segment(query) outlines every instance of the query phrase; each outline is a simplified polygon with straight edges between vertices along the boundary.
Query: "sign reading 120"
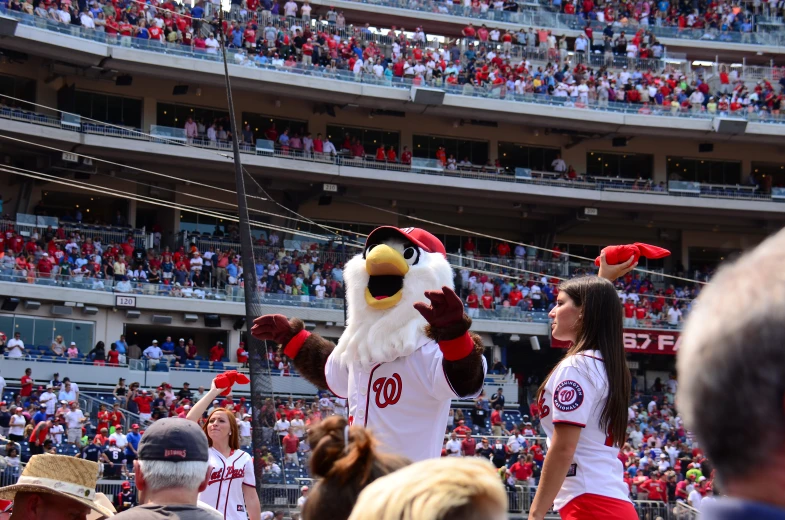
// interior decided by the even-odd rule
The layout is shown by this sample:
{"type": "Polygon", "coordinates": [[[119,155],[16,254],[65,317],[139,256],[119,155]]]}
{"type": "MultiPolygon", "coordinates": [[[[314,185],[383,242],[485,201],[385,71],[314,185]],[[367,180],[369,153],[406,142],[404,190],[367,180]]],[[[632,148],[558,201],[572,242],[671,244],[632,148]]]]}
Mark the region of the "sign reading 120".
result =
{"type": "Polygon", "coordinates": [[[116,300],[115,307],[130,308],[136,308],[136,297],[132,296],[116,295],[116,300]]]}

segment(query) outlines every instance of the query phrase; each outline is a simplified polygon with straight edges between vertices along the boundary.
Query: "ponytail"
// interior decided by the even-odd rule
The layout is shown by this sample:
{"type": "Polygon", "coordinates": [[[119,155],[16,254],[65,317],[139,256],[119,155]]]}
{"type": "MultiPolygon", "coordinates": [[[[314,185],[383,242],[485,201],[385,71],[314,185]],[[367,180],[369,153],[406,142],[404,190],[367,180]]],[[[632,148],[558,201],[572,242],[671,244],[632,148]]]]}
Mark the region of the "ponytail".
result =
{"type": "Polygon", "coordinates": [[[310,465],[311,475],[320,478],[310,495],[303,510],[303,520],[326,518],[332,520],[343,520],[347,519],[361,490],[376,479],[409,464],[405,458],[377,452],[377,442],[369,431],[359,426],[350,426],[344,417],[335,415],[327,418],[316,425],[309,431],[308,440],[312,450],[310,465]]]}

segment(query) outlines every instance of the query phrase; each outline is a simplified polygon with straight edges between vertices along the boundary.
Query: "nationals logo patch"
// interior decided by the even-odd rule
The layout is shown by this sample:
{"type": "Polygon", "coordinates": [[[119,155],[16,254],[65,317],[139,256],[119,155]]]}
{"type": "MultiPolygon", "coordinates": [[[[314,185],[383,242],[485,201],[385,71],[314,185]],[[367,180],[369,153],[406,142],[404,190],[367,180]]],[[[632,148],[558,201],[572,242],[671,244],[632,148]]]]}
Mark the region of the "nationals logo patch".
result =
{"type": "Polygon", "coordinates": [[[571,412],[577,410],[581,405],[584,399],[584,393],[580,385],[576,382],[572,380],[565,380],[558,384],[554,390],[553,399],[554,406],[559,410],[565,412],[571,412]]]}

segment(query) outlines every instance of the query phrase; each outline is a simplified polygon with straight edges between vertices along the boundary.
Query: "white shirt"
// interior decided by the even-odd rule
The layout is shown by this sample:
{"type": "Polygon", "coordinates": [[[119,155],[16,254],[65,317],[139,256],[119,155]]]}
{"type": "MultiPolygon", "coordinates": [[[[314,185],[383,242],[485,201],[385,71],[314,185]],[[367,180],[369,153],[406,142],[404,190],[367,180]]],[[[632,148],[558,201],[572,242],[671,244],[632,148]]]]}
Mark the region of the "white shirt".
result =
{"type": "Polygon", "coordinates": [[[674,379],[669,379],[667,382],[668,392],[675,395],[677,391],[678,385],[678,380],[674,379]]]}
{"type": "Polygon", "coordinates": [[[238,422],[239,434],[242,437],[251,437],[251,425],[250,421],[243,420],[238,422]]]}
{"type": "Polygon", "coordinates": [[[235,450],[226,458],[211,446],[209,450],[209,463],[212,468],[207,488],[199,495],[199,499],[220,512],[226,520],[247,520],[243,490],[243,486],[255,487],[255,477],[252,457],[242,450],[235,450]]]}
{"type": "Polygon", "coordinates": [[[24,357],[24,342],[20,339],[14,339],[8,340],[6,348],[8,358],[19,358],[24,357]],[[14,348],[18,346],[20,348],[14,348]]]}
{"type": "Polygon", "coordinates": [[[693,489],[688,496],[688,500],[691,506],[696,509],[700,510],[700,505],[702,500],[702,496],[697,489],[693,489]]]}
{"type": "Polygon", "coordinates": [[[160,359],[163,355],[162,351],[159,346],[155,345],[151,345],[144,350],[143,354],[148,357],[152,359],[160,359]]]}
{"type": "Polygon", "coordinates": [[[53,442],[55,444],[62,444],[62,438],[64,431],[63,425],[56,423],[52,425],[49,431],[49,437],[53,442]]]}
{"type": "Polygon", "coordinates": [[[6,387],[6,383],[5,379],[1,376],[0,377],[0,399],[2,399],[2,397],[4,394],[4,388],[6,387]]]}
{"type": "Polygon", "coordinates": [[[290,425],[293,431],[294,435],[300,438],[304,437],[305,433],[305,424],[303,420],[298,418],[294,418],[290,425]]]}
{"type": "Polygon", "coordinates": [[[303,496],[301,496],[298,498],[297,505],[298,509],[300,509],[301,510],[305,504],[307,497],[303,496]]]}
{"type": "Polygon", "coordinates": [[[667,316],[669,324],[674,325],[678,324],[679,319],[682,315],[681,311],[674,307],[671,307],[668,311],[667,316]]]}
{"type": "MultiPolygon", "coordinates": [[[[353,423],[373,430],[380,442],[382,449],[390,453],[405,456],[414,462],[421,460],[440,457],[449,410],[452,399],[478,397],[480,390],[470,396],[458,396],[452,388],[442,367],[443,356],[436,341],[421,335],[416,340],[421,347],[413,353],[390,362],[378,364],[369,369],[356,362],[344,367],[336,356],[329,355],[325,368],[326,382],[331,392],[340,397],[348,399],[350,417],[353,423]]],[[[487,371],[486,361],[483,357],[483,374],[487,371]]]]}
{"type": "Polygon", "coordinates": [[[83,412],[79,409],[73,410],[65,414],[66,425],[68,429],[74,429],[83,427],[81,421],[84,417],[83,412]]]}
{"type": "Polygon", "coordinates": [[[447,441],[445,446],[447,454],[447,456],[456,457],[461,457],[461,441],[457,439],[453,440],[451,439],[447,441]]]}
{"type": "Polygon", "coordinates": [[[23,436],[24,432],[24,429],[26,425],[26,420],[23,415],[19,415],[15,413],[11,417],[9,425],[9,435],[23,436]]]}
{"type": "Polygon", "coordinates": [[[275,431],[282,435],[286,434],[290,427],[290,422],[283,417],[277,421],[275,425],[275,431]]]}
{"type": "Polygon", "coordinates": [[[518,453],[525,442],[525,439],[520,435],[511,435],[507,441],[507,445],[512,453],[518,453]]]}
{"type": "Polygon", "coordinates": [[[554,432],[554,423],[565,423],[582,427],[571,467],[554,502],[554,506],[557,511],[563,507],[571,500],[583,494],[589,493],[629,502],[627,487],[623,480],[623,466],[617,456],[619,451],[600,424],[601,413],[608,396],[608,383],[604,365],[599,351],[589,350],[564,358],[551,375],[545,387],[544,395],[540,398],[541,424],[547,436],[549,446],[554,432]]]}
{"type": "Polygon", "coordinates": [[[641,444],[643,437],[643,433],[640,431],[632,431],[629,435],[630,438],[632,442],[633,447],[638,448],[641,444]]]}
{"type": "Polygon", "coordinates": [[[46,415],[54,415],[57,401],[57,397],[54,393],[46,391],[39,397],[39,402],[46,405],[46,415]]]}
{"type": "Polygon", "coordinates": [[[128,443],[126,435],[118,432],[115,432],[109,436],[109,440],[115,440],[117,448],[124,449],[128,443]]]}

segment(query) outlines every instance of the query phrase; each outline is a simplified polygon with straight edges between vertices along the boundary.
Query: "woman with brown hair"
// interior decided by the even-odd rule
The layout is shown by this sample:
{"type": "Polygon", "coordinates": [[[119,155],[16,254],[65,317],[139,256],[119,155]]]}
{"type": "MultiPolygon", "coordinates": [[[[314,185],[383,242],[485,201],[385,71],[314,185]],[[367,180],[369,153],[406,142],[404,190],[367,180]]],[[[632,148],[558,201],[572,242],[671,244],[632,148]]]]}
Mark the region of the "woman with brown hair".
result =
{"type": "MultiPolygon", "coordinates": [[[[249,454],[239,449],[240,439],[237,421],[233,413],[225,408],[215,408],[209,415],[202,427],[208,440],[209,450],[209,463],[212,469],[207,488],[199,495],[199,499],[218,510],[226,520],[247,520],[261,517],[261,507],[255,487],[255,478],[253,460],[249,454]]],[[[224,390],[217,388],[214,379],[211,388],[193,407],[186,418],[198,424],[210,405],[224,390]]]]}
{"type": "Polygon", "coordinates": [[[332,520],[347,520],[361,491],[372,482],[409,464],[408,459],[398,456],[385,454],[377,451],[377,444],[370,431],[358,426],[350,426],[345,418],[340,416],[330,416],[311,428],[308,437],[312,452],[310,460],[310,472],[313,477],[320,479],[311,491],[303,509],[303,520],[327,519],[332,520]]]}
{"type": "Polygon", "coordinates": [[[553,339],[572,343],[564,358],[551,372],[540,387],[538,401],[541,423],[550,443],[539,484],[529,515],[529,520],[542,520],[553,504],[563,520],[592,520],[598,518],[612,518],[618,520],[633,520],[638,518],[623,479],[623,467],[618,457],[619,450],[625,441],[631,380],[625,357],[623,340],[622,307],[612,282],[635,267],[634,257],[619,265],[608,265],[604,252],[601,256],[599,275],[577,278],[561,283],[556,305],[550,312],[553,339]]]}

